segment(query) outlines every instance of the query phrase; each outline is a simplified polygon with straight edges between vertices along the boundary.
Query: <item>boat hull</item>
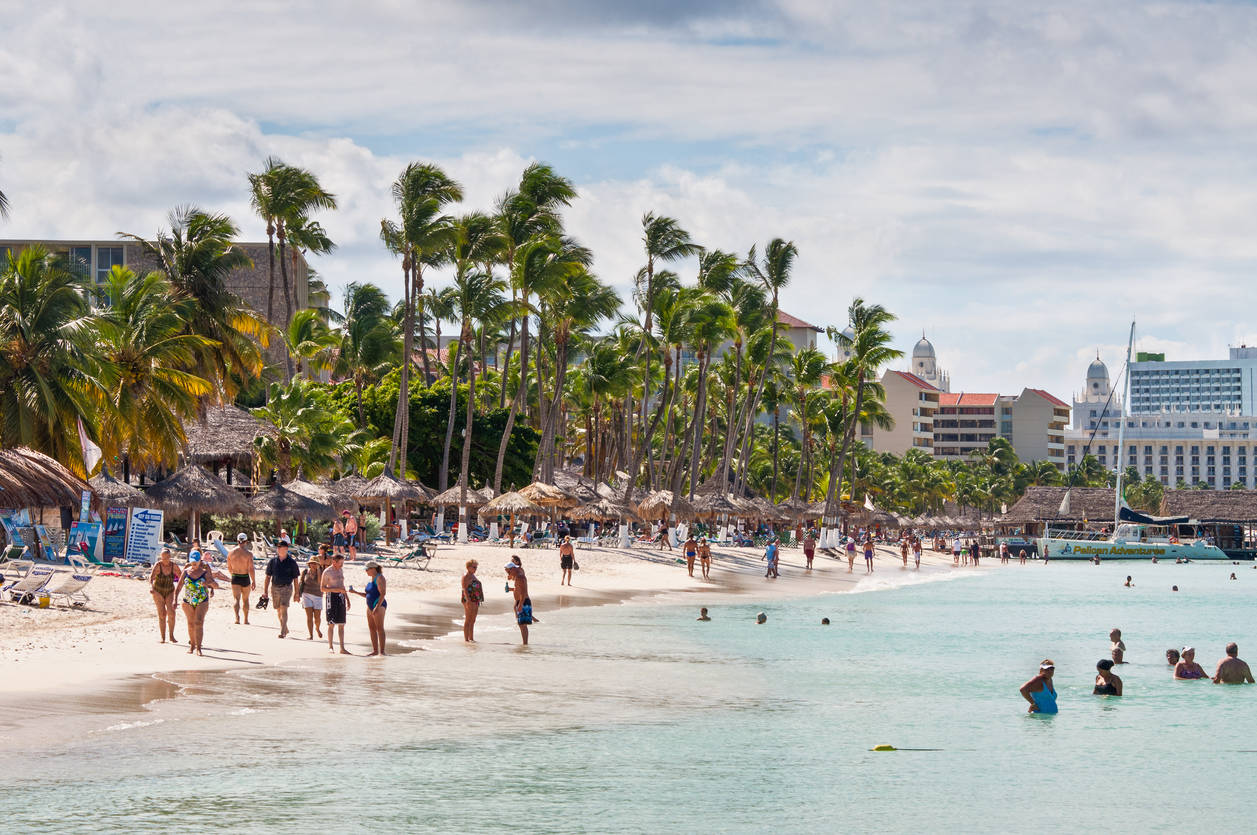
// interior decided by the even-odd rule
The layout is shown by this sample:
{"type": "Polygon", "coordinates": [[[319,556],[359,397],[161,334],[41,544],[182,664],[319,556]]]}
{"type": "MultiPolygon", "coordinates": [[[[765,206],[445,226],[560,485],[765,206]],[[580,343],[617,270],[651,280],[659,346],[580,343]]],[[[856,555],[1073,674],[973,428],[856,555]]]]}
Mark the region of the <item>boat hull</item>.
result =
{"type": "Polygon", "coordinates": [[[1197,560],[1227,560],[1232,558],[1215,546],[1200,542],[1186,543],[1168,543],[1133,541],[1098,541],[1051,538],[1039,538],[1038,543],[1040,554],[1051,560],[1091,560],[1098,556],[1102,560],[1111,559],[1118,560],[1184,559],[1197,560]]]}

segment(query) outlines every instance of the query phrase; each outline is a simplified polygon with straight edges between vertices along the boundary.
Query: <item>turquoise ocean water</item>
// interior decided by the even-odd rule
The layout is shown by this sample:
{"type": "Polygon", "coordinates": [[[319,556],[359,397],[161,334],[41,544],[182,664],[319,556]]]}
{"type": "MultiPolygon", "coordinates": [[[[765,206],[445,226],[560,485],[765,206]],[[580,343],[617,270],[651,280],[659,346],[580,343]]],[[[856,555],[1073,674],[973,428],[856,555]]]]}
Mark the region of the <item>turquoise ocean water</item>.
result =
{"type": "Polygon", "coordinates": [[[1245,784],[1257,761],[1257,689],[1172,681],[1163,649],[1192,643],[1209,671],[1230,639],[1257,664],[1257,571],[1246,565],[1030,564],[900,588],[778,602],[712,606],[712,623],[695,623],[696,605],[642,604],[543,612],[530,649],[518,649],[508,623],[486,624],[474,650],[446,640],[383,662],[337,658],[305,667],[171,677],[186,692],[128,717],[96,715],[48,728],[49,740],[4,752],[0,815],[7,831],[144,830],[499,831],[971,832],[1177,829],[1189,821],[1246,827],[1252,811],[1245,784]],[[1016,690],[1046,655],[1056,660],[1061,714],[1029,717],[1016,690]],[[1131,663],[1119,668],[1128,695],[1121,699],[1091,696],[1095,661],[1107,654],[1109,628],[1122,627],[1131,663]],[[874,744],[938,750],[871,753],[874,744]],[[770,616],[764,627],[752,623],[760,609],[770,616]]]}

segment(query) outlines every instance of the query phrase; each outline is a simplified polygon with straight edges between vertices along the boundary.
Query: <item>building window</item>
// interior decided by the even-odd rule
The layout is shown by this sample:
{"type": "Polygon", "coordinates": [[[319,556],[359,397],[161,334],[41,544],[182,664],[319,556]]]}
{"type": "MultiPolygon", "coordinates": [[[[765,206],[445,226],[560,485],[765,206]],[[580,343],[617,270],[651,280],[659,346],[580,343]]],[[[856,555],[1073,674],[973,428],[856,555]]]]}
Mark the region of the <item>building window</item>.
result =
{"type": "Polygon", "coordinates": [[[95,280],[98,285],[106,282],[109,273],[114,266],[123,266],[123,246],[98,246],[96,250],[96,261],[95,280]]]}
{"type": "Polygon", "coordinates": [[[67,253],[71,269],[85,279],[91,275],[92,263],[92,248],[89,246],[79,246],[77,247],[70,247],[67,253]]]}

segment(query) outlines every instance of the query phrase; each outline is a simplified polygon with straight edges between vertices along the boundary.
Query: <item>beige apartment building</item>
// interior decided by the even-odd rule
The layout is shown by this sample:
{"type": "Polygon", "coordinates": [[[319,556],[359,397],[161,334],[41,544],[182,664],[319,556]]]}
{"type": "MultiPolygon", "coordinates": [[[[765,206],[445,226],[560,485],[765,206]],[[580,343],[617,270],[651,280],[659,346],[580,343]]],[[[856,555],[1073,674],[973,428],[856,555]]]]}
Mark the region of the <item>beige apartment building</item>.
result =
{"type": "Polygon", "coordinates": [[[901,371],[888,370],[882,375],[881,383],[885,391],[885,407],[895,420],[893,428],[887,430],[872,426],[862,426],[862,439],[871,449],[901,455],[914,447],[934,455],[934,422],[942,392],[915,374],[901,371]]]}

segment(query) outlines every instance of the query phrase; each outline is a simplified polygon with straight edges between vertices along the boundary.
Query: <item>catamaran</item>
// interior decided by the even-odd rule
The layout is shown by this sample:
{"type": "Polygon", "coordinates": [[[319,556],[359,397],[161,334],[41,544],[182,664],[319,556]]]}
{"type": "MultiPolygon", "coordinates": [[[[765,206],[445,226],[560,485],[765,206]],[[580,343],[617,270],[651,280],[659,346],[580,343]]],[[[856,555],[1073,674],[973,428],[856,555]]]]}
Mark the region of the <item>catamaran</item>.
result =
{"type": "MultiPolygon", "coordinates": [[[[1136,324],[1132,321],[1123,373],[1125,389],[1119,419],[1113,533],[1054,528],[1048,523],[1037,543],[1040,556],[1049,559],[1123,559],[1224,560],[1229,558],[1226,553],[1205,537],[1186,533],[1184,529],[1198,531],[1198,524],[1188,517],[1157,517],[1139,512],[1129,507],[1123,499],[1121,455],[1124,451],[1124,433],[1130,385],[1129,370],[1136,324]]],[[[1069,506],[1069,487],[1061,503],[1061,515],[1066,514],[1069,506]]]]}

